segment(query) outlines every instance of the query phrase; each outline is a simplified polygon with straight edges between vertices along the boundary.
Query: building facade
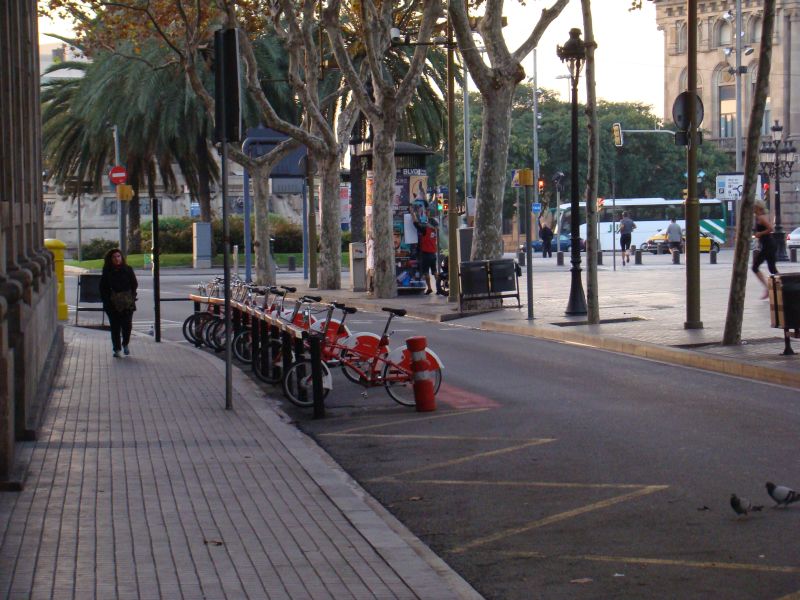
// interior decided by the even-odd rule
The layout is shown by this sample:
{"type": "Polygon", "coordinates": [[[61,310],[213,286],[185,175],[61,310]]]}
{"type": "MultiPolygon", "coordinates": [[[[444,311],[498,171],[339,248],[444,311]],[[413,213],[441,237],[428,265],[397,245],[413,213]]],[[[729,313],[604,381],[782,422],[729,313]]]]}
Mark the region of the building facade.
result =
{"type": "MultiPolygon", "coordinates": [[[[742,136],[746,136],[755,88],[762,27],[762,2],[758,0],[700,0],[698,4],[697,57],[697,89],[704,106],[705,115],[701,127],[705,132],[704,143],[714,143],[734,155],[737,107],[736,85],[739,77],[742,123],[742,136]],[[741,6],[742,21],[740,60],[741,70],[736,74],[736,15],[737,5],[741,6]]],[[[800,148],[800,0],[777,0],[768,100],[761,132],[764,140],[772,136],[771,128],[777,120],[783,127],[783,138],[792,141],[795,147],[800,148]]],[[[657,11],[657,26],[664,34],[664,73],[665,121],[672,121],[671,108],[676,97],[687,88],[687,29],[688,21],[686,0],[654,0],[657,11]]],[[[795,165],[792,176],[781,180],[782,225],[787,232],[800,224],[800,165],[795,165]]]]}
{"type": "Polygon", "coordinates": [[[19,441],[33,439],[63,345],[62,329],[57,323],[56,302],[57,283],[55,278],[52,254],[44,248],[43,227],[41,139],[39,91],[37,4],[32,0],[0,2],[0,490],[19,486],[14,467],[15,452],[19,441]]]}

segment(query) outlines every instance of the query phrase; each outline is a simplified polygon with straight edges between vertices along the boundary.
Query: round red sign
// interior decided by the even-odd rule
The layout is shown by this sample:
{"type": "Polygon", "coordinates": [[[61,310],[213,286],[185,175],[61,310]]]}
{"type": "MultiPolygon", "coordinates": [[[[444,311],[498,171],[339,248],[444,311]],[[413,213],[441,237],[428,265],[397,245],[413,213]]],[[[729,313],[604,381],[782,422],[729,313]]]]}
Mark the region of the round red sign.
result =
{"type": "Polygon", "coordinates": [[[127,173],[125,168],[121,166],[114,166],[109,173],[109,178],[110,182],[116,185],[123,184],[127,181],[127,173]]]}

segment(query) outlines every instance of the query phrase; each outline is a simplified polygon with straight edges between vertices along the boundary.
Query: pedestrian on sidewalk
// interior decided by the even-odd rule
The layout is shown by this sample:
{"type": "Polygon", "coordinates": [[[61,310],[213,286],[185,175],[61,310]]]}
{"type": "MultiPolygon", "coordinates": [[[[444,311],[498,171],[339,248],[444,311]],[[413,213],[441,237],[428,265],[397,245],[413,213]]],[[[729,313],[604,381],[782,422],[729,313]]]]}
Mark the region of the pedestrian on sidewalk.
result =
{"type": "Polygon", "coordinates": [[[669,248],[672,251],[676,250],[681,251],[682,233],[681,227],[677,224],[675,216],[673,217],[666,231],[666,236],[669,248]]]}
{"type": "Polygon", "coordinates": [[[553,236],[553,232],[547,223],[543,223],[540,229],[540,238],[542,242],[542,258],[552,257],[552,247],[551,247],[553,236]]]}
{"type": "Polygon", "coordinates": [[[138,284],[134,271],[126,262],[120,249],[114,248],[106,252],[100,283],[100,293],[104,310],[108,316],[110,323],[113,357],[119,359],[121,350],[126,356],[130,354],[129,345],[132,328],[133,313],[136,309],[135,303],[138,284]]]}
{"type": "Polygon", "coordinates": [[[766,261],[769,272],[774,275],[779,273],[776,266],[776,260],[777,246],[773,235],[774,229],[771,218],[767,214],[765,201],[756,199],[754,205],[754,214],[755,218],[754,231],[754,236],[756,239],[756,247],[754,248],[752,270],[765,287],[762,297],[765,300],[768,296],[768,284],[766,275],[759,270],[759,266],[766,261]]]}
{"type": "Polygon", "coordinates": [[[620,246],[622,253],[622,264],[629,263],[630,259],[629,253],[630,249],[633,229],[636,229],[636,224],[629,216],[629,212],[625,211],[622,214],[622,218],[619,223],[620,242],[620,246]]]}
{"type": "Polygon", "coordinates": [[[425,294],[429,294],[433,293],[433,288],[431,282],[431,274],[433,274],[436,287],[436,293],[440,295],[444,295],[437,274],[438,227],[438,222],[433,217],[422,223],[417,210],[409,206],[409,211],[412,215],[414,225],[417,231],[419,237],[418,252],[418,263],[420,271],[424,278],[427,288],[425,294]]]}

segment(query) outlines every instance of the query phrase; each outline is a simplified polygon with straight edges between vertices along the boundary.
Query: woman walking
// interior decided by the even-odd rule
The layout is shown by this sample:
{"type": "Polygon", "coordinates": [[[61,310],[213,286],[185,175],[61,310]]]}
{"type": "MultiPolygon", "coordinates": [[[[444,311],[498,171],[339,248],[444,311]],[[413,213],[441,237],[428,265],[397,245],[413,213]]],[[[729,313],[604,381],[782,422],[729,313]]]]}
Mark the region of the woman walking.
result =
{"type": "Polygon", "coordinates": [[[126,264],[125,259],[119,249],[115,248],[106,252],[100,283],[100,292],[104,310],[108,316],[110,324],[113,353],[113,358],[119,358],[121,350],[126,356],[130,354],[129,343],[131,334],[133,313],[136,309],[135,303],[138,284],[136,277],[132,268],[126,264]]]}
{"type": "Polygon", "coordinates": [[[753,259],[752,270],[764,286],[763,299],[768,298],[768,283],[766,275],[759,270],[760,265],[766,261],[769,272],[774,275],[779,273],[776,266],[776,260],[777,246],[773,235],[774,229],[772,222],[766,212],[766,205],[763,200],[755,200],[754,207],[754,215],[755,219],[754,230],[754,236],[756,239],[756,248],[753,254],[753,259]]]}

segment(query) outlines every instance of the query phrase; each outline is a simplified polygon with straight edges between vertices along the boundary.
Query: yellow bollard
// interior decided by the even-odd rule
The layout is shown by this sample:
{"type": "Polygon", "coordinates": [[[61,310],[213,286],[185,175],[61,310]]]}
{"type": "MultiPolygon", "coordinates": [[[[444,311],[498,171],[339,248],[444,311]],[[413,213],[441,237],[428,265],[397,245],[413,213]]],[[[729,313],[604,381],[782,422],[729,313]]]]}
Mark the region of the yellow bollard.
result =
{"type": "Polygon", "coordinates": [[[64,264],[64,257],[66,246],[65,242],[55,239],[44,239],[45,247],[53,253],[54,259],[55,273],[58,287],[57,290],[57,319],[65,322],[68,318],[68,307],[66,302],[65,287],[64,264]]]}

